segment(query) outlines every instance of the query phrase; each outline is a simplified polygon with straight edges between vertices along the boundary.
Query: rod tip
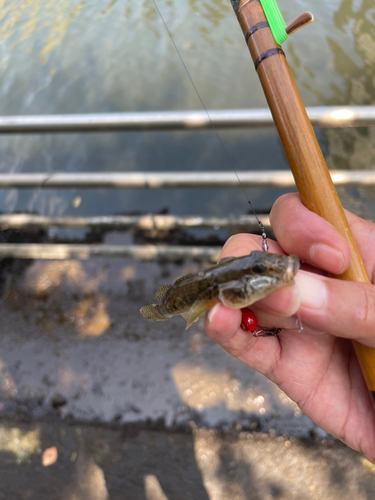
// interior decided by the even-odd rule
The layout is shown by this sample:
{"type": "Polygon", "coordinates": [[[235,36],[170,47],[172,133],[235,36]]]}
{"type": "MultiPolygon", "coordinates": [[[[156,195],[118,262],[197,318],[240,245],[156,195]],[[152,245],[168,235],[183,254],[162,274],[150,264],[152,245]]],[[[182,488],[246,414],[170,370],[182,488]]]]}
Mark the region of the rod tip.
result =
{"type": "Polygon", "coordinates": [[[233,8],[236,13],[239,8],[241,1],[242,0],[231,0],[231,3],[233,8]]]}

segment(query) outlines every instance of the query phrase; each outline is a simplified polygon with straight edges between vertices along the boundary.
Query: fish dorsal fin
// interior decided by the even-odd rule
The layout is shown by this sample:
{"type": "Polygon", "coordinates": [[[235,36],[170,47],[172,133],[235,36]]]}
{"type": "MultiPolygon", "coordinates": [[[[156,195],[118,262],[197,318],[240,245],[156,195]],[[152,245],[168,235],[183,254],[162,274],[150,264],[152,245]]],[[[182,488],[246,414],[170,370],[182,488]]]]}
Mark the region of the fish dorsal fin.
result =
{"type": "Polygon", "coordinates": [[[228,263],[229,261],[233,261],[237,259],[238,258],[232,257],[225,257],[227,258],[223,258],[218,261],[218,264],[228,263]]]}
{"type": "Polygon", "coordinates": [[[166,293],[172,286],[172,285],[168,284],[170,285],[164,285],[160,286],[156,292],[155,296],[155,300],[156,299],[160,301],[162,300],[166,293]]]}
{"type": "Polygon", "coordinates": [[[187,274],[177,279],[174,283],[174,285],[180,284],[180,283],[189,279],[195,275],[191,273],[189,274],[187,274]]]}
{"type": "Polygon", "coordinates": [[[211,300],[200,300],[195,301],[187,315],[185,312],[183,316],[186,320],[186,329],[187,329],[195,322],[196,322],[201,315],[202,314],[213,306],[215,302],[211,300]]]}

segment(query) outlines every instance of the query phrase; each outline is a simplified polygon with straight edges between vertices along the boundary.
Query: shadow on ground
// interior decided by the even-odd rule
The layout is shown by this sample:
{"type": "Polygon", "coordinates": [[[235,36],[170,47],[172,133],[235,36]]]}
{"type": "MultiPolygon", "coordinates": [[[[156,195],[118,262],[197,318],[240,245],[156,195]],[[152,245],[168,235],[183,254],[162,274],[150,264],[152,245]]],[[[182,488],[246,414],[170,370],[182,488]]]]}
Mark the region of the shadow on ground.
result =
{"type": "Polygon", "coordinates": [[[337,441],[323,440],[308,441],[258,433],[212,430],[195,428],[185,433],[128,426],[117,428],[63,422],[53,419],[39,422],[24,423],[4,420],[0,422],[0,498],[43,500],[52,498],[56,500],[216,500],[306,499],[350,500],[354,498],[361,500],[373,500],[375,493],[375,467],[337,441]],[[43,452],[52,448],[57,450],[56,460],[50,466],[42,466],[43,452]]]}

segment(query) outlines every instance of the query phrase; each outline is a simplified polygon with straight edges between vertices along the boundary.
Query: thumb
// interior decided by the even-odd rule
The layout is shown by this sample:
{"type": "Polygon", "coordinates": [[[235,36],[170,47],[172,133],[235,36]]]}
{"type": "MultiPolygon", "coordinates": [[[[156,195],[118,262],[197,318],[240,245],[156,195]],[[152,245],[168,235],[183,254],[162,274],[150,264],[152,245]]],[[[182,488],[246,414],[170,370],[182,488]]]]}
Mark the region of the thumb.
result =
{"type": "Polygon", "coordinates": [[[375,286],[371,284],[345,281],[321,276],[304,271],[300,271],[296,277],[296,283],[300,294],[301,304],[299,311],[302,322],[314,329],[326,332],[338,337],[351,339],[375,348],[375,286]]]}

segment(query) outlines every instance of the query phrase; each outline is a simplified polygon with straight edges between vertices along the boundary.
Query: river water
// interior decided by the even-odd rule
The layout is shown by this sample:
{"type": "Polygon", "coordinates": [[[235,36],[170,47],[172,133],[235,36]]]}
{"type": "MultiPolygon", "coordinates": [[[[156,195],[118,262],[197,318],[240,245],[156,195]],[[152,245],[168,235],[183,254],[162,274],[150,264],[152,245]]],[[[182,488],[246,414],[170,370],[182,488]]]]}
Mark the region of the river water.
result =
{"type": "MultiPolygon", "coordinates": [[[[0,23],[0,114],[4,115],[201,109],[201,105],[152,1],[106,0],[1,0],[0,23]]],[[[0,137],[0,172],[169,171],[231,170],[214,131],[180,132],[7,135],[0,137]]],[[[373,104],[375,96],[375,7],[373,0],[279,0],[279,6],[287,23],[306,9],[313,12],[316,22],[291,37],[283,46],[305,106],[358,104],[373,104]]],[[[207,109],[248,108],[266,108],[264,96],[229,0],[156,0],[207,109]]],[[[0,210],[8,212],[29,210],[48,215],[93,215],[166,209],[175,214],[232,215],[246,213],[248,206],[240,189],[147,191],[141,190],[12,190],[0,191],[0,210]]],[[[274,129],[220,131],[220,135],[238,171],[288,168],[277,134],[274,129]]],[[[318,138],[330,168],[371,169],[375,162],[375,129],[317,130],[318,138]]],[[[344,205],[370,218],[375,207],[371,190],[340,190],[344,205]]],[[[250,198],[258,211],[269,209],[281,190],[249,190],[250,198]]]]}

